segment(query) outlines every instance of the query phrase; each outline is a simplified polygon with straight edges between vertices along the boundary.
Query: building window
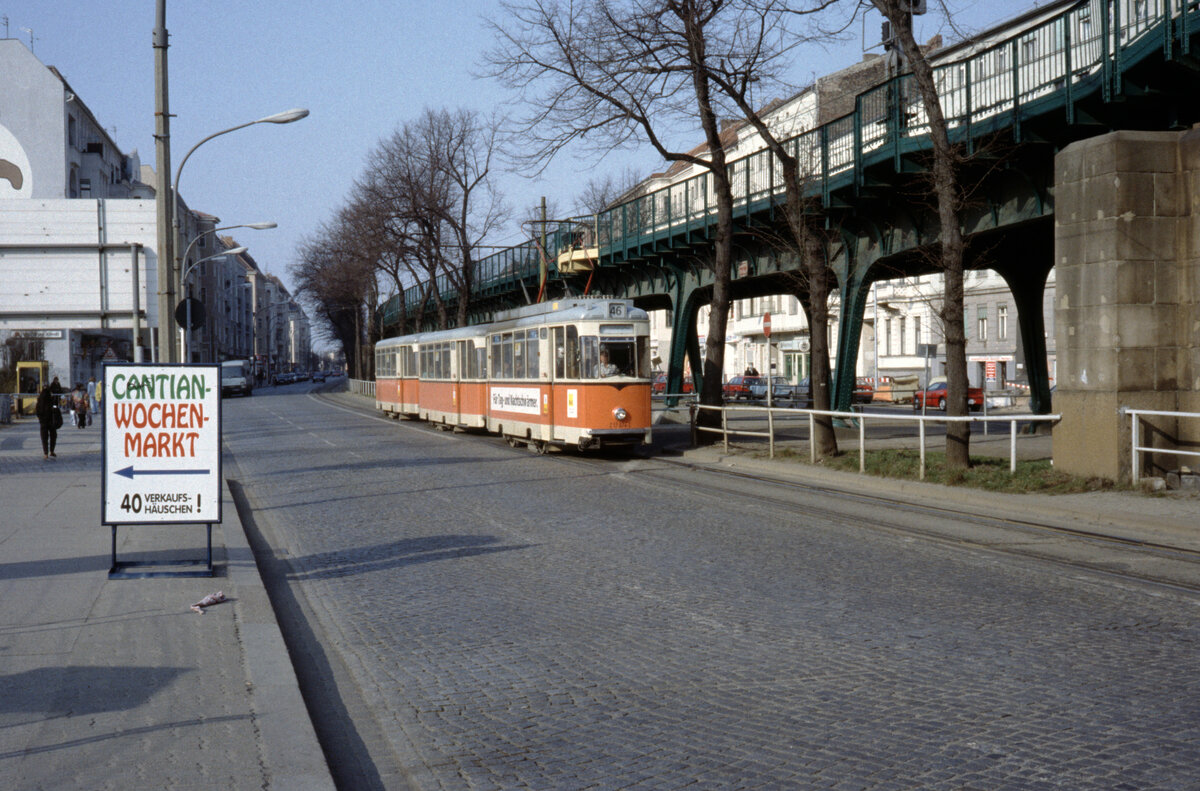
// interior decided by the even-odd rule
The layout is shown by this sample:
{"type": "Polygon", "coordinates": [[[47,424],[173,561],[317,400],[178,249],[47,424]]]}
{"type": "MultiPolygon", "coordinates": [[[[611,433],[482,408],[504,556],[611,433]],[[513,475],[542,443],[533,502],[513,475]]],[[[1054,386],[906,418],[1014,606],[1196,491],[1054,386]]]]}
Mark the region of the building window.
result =
{"type": "Polygon", "coordinates": [[[979,306],[977,309],[977,339],[985,344],[988,339],[988,323],[987,310],[986,306],[979,306]]]}
{"type": "Polygon", "coordinates": [[[885,319],[884,328],[884,355],[891,355],[892,319],[890,318],[885,319]]]}
{"type": "Polygon", "coordinates": [[[997,310],[997,339],[1004,340],[1008,338],[1007,318],[1008,309],[1007,305],[998,305],[997,310]]]}
{"type": "Polygon", "coordinates": [[[913,330],[914,344],[918,346],[922,343],[921,328],[921,316],[913,316],[913,330]]]}
{"type": "Polygon", "coordinates": [[[906,323],[906,317],[902,316],[899,319],[899,345],[898,343],[899,353],[903,355],[907,353],[906,323]]]}
{"type": "Polygon", "coordinates": [[[77,147],[77,124],[76,120],[73,116],[69,116],[68,121],[68,142],[71,147],[77,147]]]}

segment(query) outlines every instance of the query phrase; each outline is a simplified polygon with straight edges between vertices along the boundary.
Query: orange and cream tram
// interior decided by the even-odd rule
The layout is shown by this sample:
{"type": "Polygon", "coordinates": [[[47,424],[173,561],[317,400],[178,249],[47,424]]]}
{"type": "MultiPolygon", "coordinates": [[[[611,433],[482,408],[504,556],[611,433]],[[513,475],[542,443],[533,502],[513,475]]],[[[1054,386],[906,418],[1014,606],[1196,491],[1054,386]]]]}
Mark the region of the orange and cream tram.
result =
{"type": "Polygon", "coordinates": [[[498,314],[494,323],[385,339],[376,345],[376,407],[395,417],[413,417],[451,428],[481,428],[504,436],[512,445],[523,443],[540,452],[552,445],[575,446],[582,450],[649,442],[651,431],[651,381],[648,315],[625,299],[573,298],[527,306],[498,314]]]}

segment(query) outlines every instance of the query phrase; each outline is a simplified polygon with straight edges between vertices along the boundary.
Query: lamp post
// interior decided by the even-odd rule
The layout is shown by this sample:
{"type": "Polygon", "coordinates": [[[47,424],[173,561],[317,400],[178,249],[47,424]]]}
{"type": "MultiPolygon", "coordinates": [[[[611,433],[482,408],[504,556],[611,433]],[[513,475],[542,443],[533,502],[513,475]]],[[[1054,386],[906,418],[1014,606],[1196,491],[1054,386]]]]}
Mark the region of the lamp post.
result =
{"type": "MultiPolygon", "coordinates": [[[[237,255],[244,252],[249,248],[241,246],[222,251],[200,259],[186,268],[181,279],[181,291],[185,288],[187,278],[198,264],[232,255],[237,255]]],[[[184,303],[186,314],[185,323],[184,346],[181,358],[190,357],[192,325],[191,301],[189,296],[184,303]]],[[[183,362],[190,362],[190,359],[183,359],[183,362]]]]}
{"type": "MultiPolygon", "coordinates": [[[[194,245],[204,237],[221,231],[239,228],[246,228],[258,230],[277,228],[277,223],[270,221],[259,222],[231,225],[214,228],[198,234],[190,240],[181,258],[184,263],[185,267],[180,279],[180,291],[185,298],[190,297],[187,280],[195,265],[202,261],[197,261],[190,265],[185,264],[194,245]]],[[[190,354],[191,342],[191,303],[187,302],[187,326],[185,330],[184,348],[180,356],[185,363],[190,354]]],[[[237,254],[246,251],[246,247],[240,247],[217,254],[209,258],[225,255],[237,254]]]]}
{"type": "MultiPolygon", "coordinates": [[[[266,328],[265,357],[266,367],[265,376],[269,379],[271,373],[272,347],[272,325],[273,309],[281,305],[290,304],[293,300],[289,298],[266,304],[262,308],[266,315],[266,328]]],[[[254,353],[258,356],[258,315],[257,291],[256,284],[247,283],[241,285],[252,289],[252,301],[254,308],[254,318],[253,322],[254,332],[254,353]]]]}
{"type": "Polygon", "coordinates": [[[167,331],[171,327],[174,293],[171,265],[173,260],[172,209],[173,203],[170,180],[170,139],[169,127],[167,50],[169,46],[168,32],[165,25],[166,0],[156,0],[156,25],[153,32],[153,46],[155,54],[156,225],[157,233],[156,250],[157,262],[158,362],[178,363],[173,334],[167,331]]]}
{"type": "MultiPolygon", "coordinates": [[[[169,202],[168,213],[172,232],[169,245],[179,245],[180,231],[179,183],[183,167],[192,154],[203,144],[217,137],[260,123],[287,124],[309,116],[309,110],[302,108],[295,108],[238,125],[210,134],[191,147],[181,161],[176,171],[173,185],[168,181],[164,189],[170,190],[172,198],[169,202]]],[[[182,287],[182,258],[176,254],[174,258],[174,267],[173,276],[169,278],[167,297],[168,306],[174,292],[170,286],[177,283],[182,287]]],[[[165,113],[165,44],[164,46],[163,82],[162,95],[163,113],[165,113]]],[[[169,167],[169,151],[165,167],[169,167]]],[[[160,309],[163,301],[160,297],[160,309]]],[[[165,38],[165,27],[162,32],[165,38]]],[[[160,160],[160,168],[164,164],[160,160]]],[[[160,253],[162,247],[160,237],[160,253]]],[[[173,363],[178,360],[168,360],[173,363]]]]}

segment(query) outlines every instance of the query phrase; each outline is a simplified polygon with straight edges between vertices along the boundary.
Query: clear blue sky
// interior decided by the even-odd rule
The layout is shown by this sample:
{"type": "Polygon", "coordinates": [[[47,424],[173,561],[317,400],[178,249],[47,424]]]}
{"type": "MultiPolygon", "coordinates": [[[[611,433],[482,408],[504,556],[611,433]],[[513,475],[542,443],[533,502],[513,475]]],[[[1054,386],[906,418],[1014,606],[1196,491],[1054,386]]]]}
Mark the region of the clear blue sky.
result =
{"type": "MultiPolygon", "coordinates": [[[[168,0],[172,170],[191,146],[213,132],[294,107],[307,107],[312,115],[288,126],[258,125],[210,141],[189,160],[181,178],[181,193],[193,209],[216,215],[226,224],[275,220],[278,230],[235,232],[261,266],[291,285],[287,272],[300,241],[341,206],[376,142],[427,107],[470,108],[488,113],[512,100],[499,85],[479,76],[481,53],[493,45],[483,17],[501,13],[493,0],[292,0],[285,2],[234,0],[168,0]]],[[[0,0],[0,17],[8,17],[8,36],[30,43],[41,62],[56,67],[124,151],[137,150],[144,164],[154,165],[154,0],[0,0]]],[[[662,165],[648,150],[595,164],[573,156],[555,164],[536,182],[511,173],[501,177],[500,188],[514,206],[532,206],[541,194],[568,211],[585,183],[604,170],[634,166],[648,174],[662,165]]],[[[862,30],[874,42],[878,36],[878,15],[854,27],[846,44],[798,62],[794,83],[804,85],[819,73],[808,63],[820,62],[819,74],[831,72],[862,58],[862,30]]],[[[1031,0],[949,0],[961,27],[976,31],[1043,4],[1031,0]]],[[[943,27],[930,2],[931,13],[918,24],[919,37],[927,38],[943,27]]],[[[496,243],[517,243],[516,231],[496,243]]]]}

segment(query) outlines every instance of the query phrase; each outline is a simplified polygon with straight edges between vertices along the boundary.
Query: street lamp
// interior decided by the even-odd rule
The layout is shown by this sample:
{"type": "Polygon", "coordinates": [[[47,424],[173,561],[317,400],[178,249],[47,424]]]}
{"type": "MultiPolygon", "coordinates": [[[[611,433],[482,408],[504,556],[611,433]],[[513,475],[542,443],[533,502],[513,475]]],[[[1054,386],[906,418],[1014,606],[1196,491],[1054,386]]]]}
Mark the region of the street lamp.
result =
{"type": "MultiPolygon", "coordinates": [[[[257,230],[272,229],[277,227],[277,223],[269,221],[231,225],[214,228],[198,234],[189,242],[181,258],[185,263],[194,245],[204,237],[221,231],[239,228],[248,228],[257,230]]],[[[239,254],[246,251],[247,247],[240,247],[224,251],[186,266],[180,278],[180,291],[186,300],[190,298],[187,282],[190,274],[196,265],[204,261],[224,255],[230,255],[239,254]]],[[[191,343],[191,301],[186,301],[187,325],[185,329],[185,344],[181,356],[184,362],[189,362],[186,358],[190,355],[191,343]]]]}
{"type": "MultiPolygon", "coordinates": [[[[272,325],[273,309],[279,306],[291,304],[294,300],[290,297],[266,304],[260,307],[265,312],[266,324],[265,354],[261,355],[265,358],[266,376],[270,376],[271,370],[273,338],[272,333],[272,325]]],[[[254,350],[256,358],[260,355],[258,340],[258,314],[260,309],[258,304],[256,283],[242,283],[241,287],[251,289],[251,298],[253,306],[254,350]]]]}
{"type": "MultiPolygon", "coordinates": [[[[262,123],[283,124],[290,123],[305,118],[310,112],[302,107],[289,110],[238,125],[210,134],[189,149],[176,170],[173,185],[168,185],[172,192],[172,199],[168,208],[170,223],[173,232],[171,243],[179,245],[180,233],[179,205],[179,183],[183,167],[192,154],[203,144],[215,138],[246,127],[262,123]]],[[[182,259],[177,253],[174,262],[173,281],[182,286],[181,270],[182,259]]]]}
{"type": "MultiPolygon", "coordinates": [[[[237,255],[247,251],[248,247],[238,246],[200,259],[188,266],[184,271],[181,281],[181,293],[186,284],[187,278],[198,264],[232,255],[237,255]]],[[[184,345],[182,357],[190,357],[192,325],[191,297],[186,297],[184,302],[186,314],[185,322],[184,345]]],[[[182,362],[191,362],[187,358],[182,362]]]]}

